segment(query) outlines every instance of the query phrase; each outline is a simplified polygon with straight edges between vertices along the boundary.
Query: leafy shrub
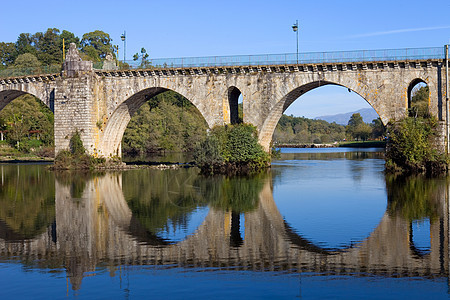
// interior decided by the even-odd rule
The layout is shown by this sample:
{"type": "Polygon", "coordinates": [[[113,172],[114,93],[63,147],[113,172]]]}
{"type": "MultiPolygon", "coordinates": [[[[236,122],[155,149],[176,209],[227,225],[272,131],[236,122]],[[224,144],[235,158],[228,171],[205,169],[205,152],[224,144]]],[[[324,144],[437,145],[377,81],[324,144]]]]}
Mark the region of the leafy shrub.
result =
{"type": "Polygon", "coordinates": [[[66,150],[63,150],[58,153],[55,159],[53,168],[60,170],[68,170],[75,169],[90,170],[94,169],[98,167],[106,162],[106,158],[97,158],[87,154],[79,133],[77,130],[71,138],[69,145],[70,151],[66,150]]]}
{"type": "Polygon", "coordinates": [[[270,163],[270,155],[266,153],[258,141],[255,127],[251,125],[242,124],[215,127],[204,141],[200,142],[194,152],[194,160],[201,169],[203,173],[244,173],[268,167],[270,163]]]}
{"type": "Polygon", "coordinates": [[[436,138],[438,137],[437,126],[438,124],[436,119],[432,117],[422,118],[415,118],[407,117],[397,122],[388,124],[388,133],[389,137],[386,149],[386,169],[388,172],[417,173],[437,174],[445,172],[448,166],[446,155],[438,151],[436,144],[436,138]]]}

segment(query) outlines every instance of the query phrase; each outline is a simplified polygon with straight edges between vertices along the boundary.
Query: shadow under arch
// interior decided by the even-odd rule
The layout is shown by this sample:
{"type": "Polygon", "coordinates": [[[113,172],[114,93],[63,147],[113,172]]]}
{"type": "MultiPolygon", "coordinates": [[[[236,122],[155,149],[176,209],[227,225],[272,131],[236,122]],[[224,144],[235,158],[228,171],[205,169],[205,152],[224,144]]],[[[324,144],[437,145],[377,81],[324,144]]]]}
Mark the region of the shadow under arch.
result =
{"type": "Polygon", "coordinates": [[[416,78],[411,81],[408,87],[407,92],[408,106],[409,115],[414,117],[427,115],[429,113],[430,105],[430,96],[428,84],[426,81],[421,78],[416,78]],[[422,91],[422,88],[426,88],[425,90],[427,94],[425,99],[422,97],[416,98],[415,103],[413,97],[418,94],[422,91]],[[414,90],[416,92],[414,96],[413,94],[414,90]],[[416,90],[415,89],[416,87],[420,87],[416,90]]]}
{"type": "Polygon", "coordinates": [[[241,92],[236,86],[232,86],[228,88],[228,99],[230,111],[230,123],[232,124],[236,124],[241,122],[239,118],[239,96],[243,94],[241,92]]]}
{"type": "Polygon", "coordinates": [[[187,99],[191,104],[199,110],[201,115],[204,116],[194,102],[187,98],[182,94],[175,90],[159,87],[150,87],[152,88],[147,88],[140,91],[131,96],[123,102],[116,108],[107,121],[102,138],[105,152],[100,154],[107,157],[122,155],[121,154],[121,142],[126,128],[132,117],[142,105],[154,97],[168,91],[172,91],[187,99]]]}
{"type": "Polygon", "coordinates": [[[386,125],[388,121],[388,117],[380,113],[374,105],[362,95],[357,86],[346,86],[345,84],[328,81],[317,80],[297,87],[292,90],[284,96],[272,107],[259,132],[259,140],[261,145],[267,150],[269,150],[269,146],[272,140],[272,137],[276,127],[282,115],[291,104],[306,93],[312,90],[323,86],[330,85],[339,86],[348,89],[349,92],[353,92],[360,96],[364,100],[376,111],[382,121],[383,125],[386,125]]]}

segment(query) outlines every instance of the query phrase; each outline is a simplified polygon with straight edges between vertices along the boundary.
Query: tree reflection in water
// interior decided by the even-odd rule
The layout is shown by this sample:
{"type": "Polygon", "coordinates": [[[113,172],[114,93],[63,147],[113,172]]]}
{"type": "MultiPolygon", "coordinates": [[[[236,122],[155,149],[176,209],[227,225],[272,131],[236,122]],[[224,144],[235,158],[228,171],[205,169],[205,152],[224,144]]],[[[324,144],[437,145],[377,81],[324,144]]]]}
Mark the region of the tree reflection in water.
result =
{"type": "Polygon", "coordinates": [[[54,174],[39,166],[30,166],[24,167],[20,165],[8,166],[0,165],[2,178],[0,192],[0,239],[13,240],[20,240],[31,239],[44,232],[55,221],[55,209],[54,205],[55,193],[54,174]]]}
{"type": "Polygon", "coordinates": [[[448,181],[421,178],[399,179],[387,177],[388,210],[375,231],[360,244],[344,251],[330,253],[312,246],[308,241],[296,243],[301,236],[294,237],[278,210],[273,198],[272,183],[276,172],[271,171],[252,177],[198,177],[196,169],[164,170],[141,170],[102,174],[57,174],[56,183],[52,173],[41,169],[8,167],[2,171],[6,176],[0,192],[0,219],[6,226],[1,227],[1,258],[22,260],[24,264],[34,260],[42,268],[65,268],[74,289],[78,289],[85,274],[96,270],[100,263],[113,272],[118,266],[139,264],[157,265],[233,267],[247,269],[323,272],[330,274],[353,274],[357,272],[403,276],[446,276],[448,272],[448,248],[446,244],[448,232],[448,215],[445,210],[448,181]],[[402,246],[411,240],[411,221],[430,218],[433,246],[428,252],[418,251],[413,242],[406,249],[402,246]],[[193,216],[201,209],[209,209],[208,214],[180,240],[169,240],[159,236],[163,231],[189,228],[193,216]],[[241,215],[245,215],[245,238],[241,233],[241,215]],[[22,241],[6,238],[12,234],[21,237],[22,241]],[[46,230],[56,238],[43,234],[46,230]]]}

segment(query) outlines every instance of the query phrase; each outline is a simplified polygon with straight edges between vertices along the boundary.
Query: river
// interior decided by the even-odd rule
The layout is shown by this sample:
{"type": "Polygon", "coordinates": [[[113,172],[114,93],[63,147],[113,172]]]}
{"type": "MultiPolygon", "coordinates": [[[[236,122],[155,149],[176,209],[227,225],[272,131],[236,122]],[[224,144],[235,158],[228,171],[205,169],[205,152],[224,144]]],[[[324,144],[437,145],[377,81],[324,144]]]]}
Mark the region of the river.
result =
{"type": "Polygon", "coordinates": [[[353,298],[376,299],[448,299],[449,282],[449,237],[448,178],[430,179],[419,177],[404,179],[384,175],[384,153],[377,149],[326,148],[322,149],[284,149],[269,171],[250,177],[199,176],[196,167],[165,170],[145,169],[100,173],[52,172],[43,164],[0,164],[0,285],[3,299],[119,298],[194,299],[204,298],[313,299],[346,299],[353,298]]]}

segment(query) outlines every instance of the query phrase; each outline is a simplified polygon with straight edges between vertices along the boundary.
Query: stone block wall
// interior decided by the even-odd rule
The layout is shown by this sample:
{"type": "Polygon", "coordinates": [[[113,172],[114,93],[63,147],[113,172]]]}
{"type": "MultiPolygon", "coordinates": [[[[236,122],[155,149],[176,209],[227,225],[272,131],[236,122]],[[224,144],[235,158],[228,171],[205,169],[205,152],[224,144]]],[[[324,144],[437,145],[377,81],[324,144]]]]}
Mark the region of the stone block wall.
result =
{"type": "Polygon", "coordinates": [[[91,72],[79,73],[79,77],[63,78],[57,79],[57,87],[55,99],[55,120],[54,124],[55,144],[55,154],[61,150],[68,149],[70,140],[77,129],[85,146],[89,153],[94,153],[94,139],[93,135],[95,131],[95,122],[92,118],[92,113],[94,101],[91,89],[92,83],[94,79],[91,72]]]}

